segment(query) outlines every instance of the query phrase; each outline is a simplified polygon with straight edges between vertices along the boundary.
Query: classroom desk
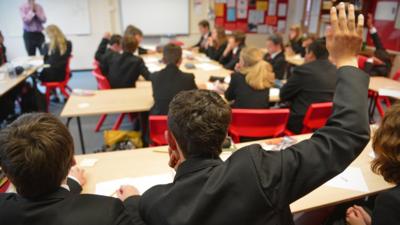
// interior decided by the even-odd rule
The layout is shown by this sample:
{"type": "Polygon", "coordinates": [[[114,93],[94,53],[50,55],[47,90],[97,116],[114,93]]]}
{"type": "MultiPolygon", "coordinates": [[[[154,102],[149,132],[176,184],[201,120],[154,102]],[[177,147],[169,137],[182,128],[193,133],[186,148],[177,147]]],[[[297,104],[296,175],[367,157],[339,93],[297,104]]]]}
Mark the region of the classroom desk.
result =
{"type": "MultiPolygon", "coordinates": [[[[98,159],[97,163],[92,167],[86,167],[87,182],[83,189],[83,193],[95,193],[96,183],[128,177],[141,177],[169,173],[173,174],[173,170],[168,167],[168,154],[160,151],[166,151],[167,146],[142,149],[105,153],[82,155],[76,156],[78,164],[85,159],[98,159]]],[[[373,159],[368,154],[372,151],[370,143],[362,153],[351,165],[361,169],[369,190],[368,192],[362,192],[325,186],[321,186],[302,198],[291,204],[291,209],[293,213],[309,211],[315,209],[321,208],[352,200],[361,198],[393,187],[393,185],[386,183],[381,176],[372,173],[369,162],[373,159]]],[[[306,139],[311,135],[294,136],[298,141],[306,139]]],[[[254,143],[261,142],[259,141],[237,144],[237,147],[242,147],[254,143]]]]}
{"type": "MultiPolygon", "coordinates": [[[[373,121],[373,116],[375,112],[376,104],[380,95],[379,96],[379,91],[382,89],[389,89],[393,90],[400,91],[400,82],[389,78],[383,77],[371,77],[370,79],[369,90],[374,92],[375,94],[371,99],[369,107],[369,113],[371,124],[373,121]]],[[[397,98],[393,96],[392,96],[390,97],[395,98],[397,98]]],[[[397,97],[399,100],[400,98],[397,97]]]]}

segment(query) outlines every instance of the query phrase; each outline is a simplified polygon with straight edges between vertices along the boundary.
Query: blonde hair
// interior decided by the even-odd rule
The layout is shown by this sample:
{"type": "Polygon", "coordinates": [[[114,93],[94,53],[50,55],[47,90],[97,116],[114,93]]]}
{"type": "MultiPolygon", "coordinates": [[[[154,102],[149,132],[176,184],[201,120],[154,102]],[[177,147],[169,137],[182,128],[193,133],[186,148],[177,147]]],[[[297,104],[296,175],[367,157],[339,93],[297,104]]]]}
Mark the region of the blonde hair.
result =
{"type": "Polygon", "coordinates": [[[253,47],[249,47],[242,50],[240,54],[240,57],[244,64],[240,71],[241,73],[245,75],[246,82],[254,89],[259,90],[263,90],[272,87],[274,83],[275,77],[272,67],[270,64],[263,60],[263,56],[262,52],[258,49],[253,47]]]}
{"type": "Polygon", "coordinates": [[[294,30],[296,32],[296,36],[295,39],[292,39],[296,41],[300,39],[301,37],[302,39],[302,29],[300,25],[299,24],[295,24],[291,26],[290,29],[290,30],[294,30]]]}
{"type": "Polygon", "coordinates": [[[46,33],[50,40],[50,42],[48,54],[55,52],[58,48],[60,55],[64,55],[67,49],[67,41],[65,36],[59,28],[55,25],[50,25],[46,27],[46,33]]]}

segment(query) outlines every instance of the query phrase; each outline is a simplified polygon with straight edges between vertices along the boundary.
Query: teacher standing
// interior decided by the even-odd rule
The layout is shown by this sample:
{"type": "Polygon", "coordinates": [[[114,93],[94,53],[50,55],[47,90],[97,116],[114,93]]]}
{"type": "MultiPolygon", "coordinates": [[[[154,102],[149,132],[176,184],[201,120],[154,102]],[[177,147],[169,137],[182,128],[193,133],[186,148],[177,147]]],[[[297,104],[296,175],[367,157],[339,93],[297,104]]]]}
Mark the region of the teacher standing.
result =
{"type": "Polygon", "coordinates": [[[23,36],[26,49],[29,56],[34,56],[36,53],[36,49],[39,49],[41,52],[41,48],[45,40],[45,38],[42,32],[44,28],[43,29],[43,25],[46,21],[46,16],[43,9],[41,5],[35,3],[35,0],[29,0],[20,6],[20,12],[23,22],[23,28],[24,32],[23,36]]]}

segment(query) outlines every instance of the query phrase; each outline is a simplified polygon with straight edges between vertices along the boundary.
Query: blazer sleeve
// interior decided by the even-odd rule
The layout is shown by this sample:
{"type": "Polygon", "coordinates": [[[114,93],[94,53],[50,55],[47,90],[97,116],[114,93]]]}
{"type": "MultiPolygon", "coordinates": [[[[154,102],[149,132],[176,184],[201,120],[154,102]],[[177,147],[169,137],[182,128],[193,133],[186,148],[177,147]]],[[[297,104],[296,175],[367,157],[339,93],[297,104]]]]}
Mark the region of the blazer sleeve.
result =
{"type": "Polygon", "coordinates": [[[286,67],[286,61],[284,57],[282,57],[277,60],[276,61],[273,66],[273,69],[277,78],[282,79],[284,78],[286,67]]]}
{"type": "Polygon", "coordinates": [[[123,202],[123,203],[129,215],[133,218],[134,224],[144,224],[139,212],[139,206],[140,196],[132,196],[128,198],[123,202]]]}
{"type": "Polygon", "coordinates": [[[344,170],[362,151],[369,141],[368,96],[367,98],[369,80],[369,76],[364,72],[354,67],[346,66],[338,69],[338,80],[334,100],[333,112],[331,116],[328,120],[326,126],[316,131],[310,139],[301,142],[279,152],[265,151],[254,151],[257,153],[253,157],[254,164],[259,167],[258,171],[261,184],[264,188],[264,193],[270,197],[272,192],[275,205],[282,208],[302,197],[335,176],[344,170]],[[271,187],[270,182],[274,182],[278,185],[272,185],[274,189],[266,187],[271,187]]]}
{"type": "Polygon", "coordinates": [[[67,184],[69,188],[71,193],[76,194],[80,194],[82,191],[82,187],[78,182],[73,179],[69,177],[67,179],[67,184]]]}
{"type": "Polygon", "coordinates": [[[383,45],[377,32],[373,33],[372,32],[371,37],[372,39],[375,47],[376,49],[380,49],[385,50],[385,49],[383,45]]]}
{"type": "Polygon", "coordinates": [[[103,56],[106,52],[109,41],[108,39],[103,38],[101,41],[95,54],[95,59],[100,62],[102,61],[102,58],[103,56]]]}
{"type": "Polygon", "coordinates": [[[118,199],[114,200],[112,205],[110,205],[110,213],[112,219],[113,217],[113,225],[144,225],[144,223],[140,217],[137,209],[133,207],[133,208],[125,203],[129,198],[123,203],[118,199]]]}
{"type": "Polygon", "coordinates": [[[236,98],[235,91],[237,84],[236,85],[237,81],[237,76],[234,72],[232,75],[231,73],[231,80],[229,84],[228,88],[225,92],[224,94],[226,99],[229,101],[235,100],[236,98]]]}
{"type": "Polygon", "coordinates": [[[144,61],[141,57],[140,60],[139,67],[140,75],[142,75],[145,80],[149,81],[150,79],[150,74],[151,74],[148,69],[144,62],[144,61]]]}
{"type": "Polygon", "coordinates": [[[302,79],[301,75],[295,73],[294,75],[289,78],[287,82],[280,90],[280,100],[283,101],[289,101],[295,97],[301,90],[302,84],[302,79]]]}
{"type": "Polygon", "coordinates": [[[227,64],[231,59],[233,55],[232,51],[227,55],[225,56],[222,54],[219,60],[219,63],[223,65],[227,64]]]}
{"type": "Polygon", "coordinates": [[[195,81],[195,77],[194,74],[190,74],[190,83],[189,88],[190,86],[189,90],[197,90],[198,88],[195,81]]]}
{"type": "Polygon", "coordinates": [[[398,212],[398,209],[400,205],[400,197],[392,194],[391,191],[385,191],[378,195],[375,201],[375,206],[372,217],[372,225],[380,225],[397,224],[400,220],[400,216],[398,212]]]}

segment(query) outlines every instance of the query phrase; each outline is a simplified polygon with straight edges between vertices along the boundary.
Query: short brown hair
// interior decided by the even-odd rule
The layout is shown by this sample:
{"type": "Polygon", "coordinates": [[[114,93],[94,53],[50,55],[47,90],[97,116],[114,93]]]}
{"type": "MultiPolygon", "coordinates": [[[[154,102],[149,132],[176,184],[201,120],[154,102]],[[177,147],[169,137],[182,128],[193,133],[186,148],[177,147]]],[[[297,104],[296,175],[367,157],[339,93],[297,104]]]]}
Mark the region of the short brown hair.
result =
{"type": "Polygon", "coordinates": [[[137,27],[132,25],[128,25],[126,29],[125,30],[124,35],[130,35],[137,36],[135,35],[143,36],[143,32],[137,27]]]}
{"type": "Polygon", "coordinates": [[[168,44],[164,47],[163,52],[163,60],[165,64],[176,64],[181,60],[182,56],[182,51],[181,47],[174,44],[168,44]]]}
{"type": "Polygon", "coordinates": [[[246,38],[246,34],[244,32],[240,31],[234,31],[232,34],[232,36],[236,43],[239,43],[239,45],[245,45],[246,38]]]}
{"type": "Polygon", "coordinates": [[[373,171],[378,174],[382,175],[386,181],[392,183],[396,184],[400,184],[400,115],[400,102],[394,105],[386,112],[384,117],[380,126],[377,130],[374,135],[373,142],[373,148],[376,154],[376,157],[373,161],[371,166],[373,171]]]}
{"type": "Polygon", "coordinates": [[[134,53],[136,50],[138,46],[138,42],[136,38],[132,35],[125,35],[123,38],[122,43],[122,47],[124,52],[134,53]]]}
{"type": "Polygon", "coordinates": [[[206,20],[202,20],[197,24],[200,26],[206,28],[210,28],[210,25],[208,21],[206,20]]]}
{"type": "Polygon", "coordinates": [[[226,137],[229,124],[231,120],[231,111],[229,105],[216,93],[212,91],[202,90],[192,90],[190,91],[183,91],[176,95],[169,105],[168,122],[169,131],[171,131],[180,147],[185,158],[193,158],[197,157],[206,158],[218,158],[222,150],[222,144],[226,137]]]}
{"type": "Polygon", "coordinates": [[[112,35],[110,39],[109,44],[112,45],[116,44],[121,45],[122,40],[122,36],[118,34],[113,34],[115,35],[112,35]]]}
{"type": "Polygon", "coordinates": [[[66,127],[55,116],[45,113],[35,113],[23,115],[19,118],[8,127],[0,131],[0,164],[6,175],[15,186],[20,195],[27,198],[36,198],[56,191],[68,174],[73,162],[74,146],[72,137],[66,127]]]}

